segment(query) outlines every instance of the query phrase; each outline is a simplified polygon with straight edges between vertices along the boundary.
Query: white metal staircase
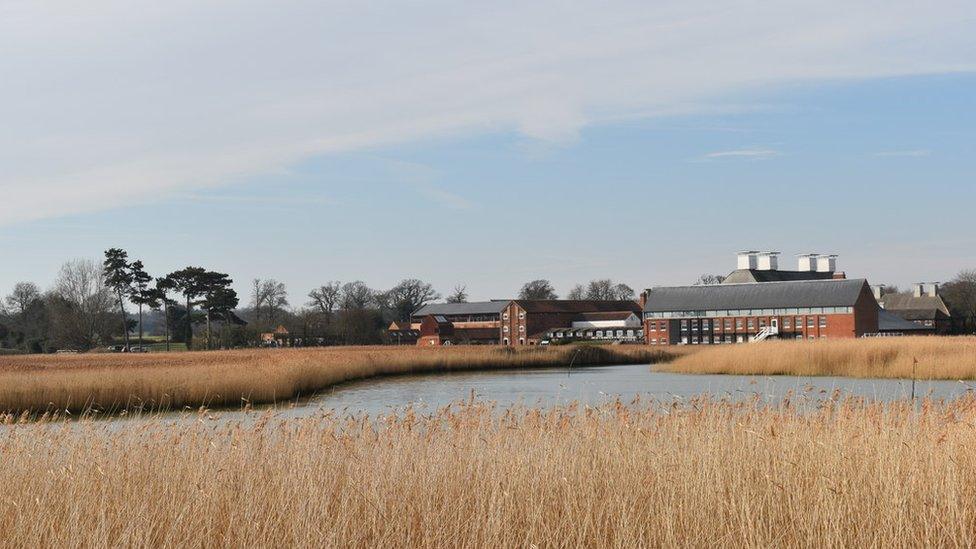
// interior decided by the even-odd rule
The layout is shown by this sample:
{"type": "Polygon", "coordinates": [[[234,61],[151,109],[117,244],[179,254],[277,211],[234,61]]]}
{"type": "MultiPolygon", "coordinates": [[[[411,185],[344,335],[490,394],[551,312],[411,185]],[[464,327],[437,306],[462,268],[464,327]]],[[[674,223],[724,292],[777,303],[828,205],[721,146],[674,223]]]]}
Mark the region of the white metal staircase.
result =
{"type": "Polygon", "coordinates": [[[772,336],[777,335],[779,331],[777,326],[768,326],[763,328],[750,340],[754,343],[763,341],[772,336]]]}

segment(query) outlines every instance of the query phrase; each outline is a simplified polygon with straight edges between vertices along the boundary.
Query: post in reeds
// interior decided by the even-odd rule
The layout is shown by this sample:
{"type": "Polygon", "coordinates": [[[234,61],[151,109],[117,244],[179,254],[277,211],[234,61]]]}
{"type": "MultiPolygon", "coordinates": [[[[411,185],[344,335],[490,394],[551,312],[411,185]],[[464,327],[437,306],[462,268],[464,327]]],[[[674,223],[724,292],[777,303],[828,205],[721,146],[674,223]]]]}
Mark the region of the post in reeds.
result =
{"type": "Polygon", "coordinates": [[[912,381],[911,398],[914,403],[915,399],[916,372],[918,363],[917,357],[913,357],[912,381]]]}

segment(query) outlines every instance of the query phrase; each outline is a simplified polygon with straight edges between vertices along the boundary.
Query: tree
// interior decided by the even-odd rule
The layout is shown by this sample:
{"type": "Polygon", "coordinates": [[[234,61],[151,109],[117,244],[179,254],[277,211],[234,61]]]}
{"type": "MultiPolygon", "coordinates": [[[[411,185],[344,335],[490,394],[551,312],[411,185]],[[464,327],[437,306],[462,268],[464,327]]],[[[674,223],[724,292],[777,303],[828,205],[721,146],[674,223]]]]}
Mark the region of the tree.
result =
{"type": "Polygon", "coordinates": [[[702,285],[713,285],[722,284],[726,278],[726,277],[722,275],[706,274],[702,274],[699,279],[693,284],[697,286],[702,285]]]}
{"type": "Polygon", "coordinates": [[[354,281],[343,285],[341,291],[341,297],[340,301],[343,310],[363,310],[376,303],[376,292],[361,281],[354,281]]]}
{"type": "Polygon", "coordinates": [[[600,301],[621,301],[634,299],[634,290],[626,284],[620,283],[615,283],[610,279],[599,279],[590,281],[587,286],[584,299],[600,301]]]}
{"type": "Polygon", "coordinates": [[[155,287],[151,290],[153,299],[148,305],[156,311],[162,305],[164,316],[165,337],[166,351],[169,352],[171,339],[170,332],[170,308],[175,302],[168,297],[169,292],[175,289],[175,283],[167,277],[155,278],[155,287]]]}
{"type": "Polygon", "coordinates": [[[128,256],[127,252],[121,249],[113,248],[104,252],[105,258],[103,265],[104,284],[113,291],[116,295],[121,316],[125,346],[127,350],[129,346],[128,324],[124,304],[124,298],[132,294],[132,274],[127,260],[128,256]]]}
{"type": "Polygon", "coordinates": [[[41,294],[37,286],[32,282],[18,282],[14,287],[13,291],[5,299],[5,304],[10,314],[17,316],[24,316],[35,303],[41,299],[41,294]]]}
{"type": "Polygon", "coordinates": [[[266,313],[266,321],[269,325],[275,323],[278,318],[278,313],[289,305],[287,298],[287,290],[285,284],[274,279],[253,279],[252,286],[251,305],[255,313],[254,321],[260,321],[263,308],[266,313]]]}
{"type": "Polygon", "coordinates": [[[559,298],[549,280],[541,279],[526,282],[522,287],[519,293],[519,299],[528,300],[555,300],[559,298]]]}
{"type": "Polygon", "coordinates": [[[138,306],[138,339],[140,348],[143,344],[143,308],[150,305],[150,308],[157,298],[155,291],[150,285],[153,279],[144,269],[143,261],[137,260],[130,264],[131,288],[130,300],[138,306]]]}
{"type": "Polygon", "coordinates": [[[36,285],[31,282],[18,282],[11,293],[4,300],[10,324],[15,333],[11,334],[9,327],[1,339],[13,335],[16,345],[23,345],[25,351],[40,350],[39,348],[32,350],[32,346],[40,347],[40,341],[46,324],[44,316],[46,312],[42,294],[36,285]]]}
{"type": "MultiPolygon", "coordinates": [[[[113,293],[106,280],[104,270],[99,268],[95,262],[81,259],[68,262],[62,265],[49,299],[50,306],[52,339],[55,345],[77,347],[89,349],[110,338],[114,332],[110,318],[113,305],[113,293]]],[[[127,325],[123,325],[123,331],[127,329],[127,325]]]]}
{"type": "Polygon", "coordinates": [[[581,284],[576,284],[570,291],[567,295],[565,299],[572,300],[582,300],[586,299],[586,291],[585,287],[581,284]]]}
{"type": "Polygon", "coordinates": [[[976,330],[976,270],[963,270],[949,282],[942,286],[940,294],[948,307],[953,318],[955,332],[970,333],[976,330]]]}
{"type": "Polygon", "coordinates": [[[193,305],[198,304],[194,300],[202,295],[206,289],[203,285],[203,279],[207,272],[205,269],[198,267],[187,267],[183,269],[172,273],[166,276],[173,284],[173,289],[182,294],[185,300],[185,321],[186,339],[187,349],[192,348],[192,315],[193,305]]]}
{"type": "Polygon", "coordinates": [[[457,285],[454,289],[451,294],[447,296],[446,301],[449,303],[467,303],[468,299],[468,294],[465,285],[457,285]]]}
{"type": "Polygon", "coordinates": [[[384,297],[387,304],[394,313],[398,320],[408,320],[413,312],[425,305],[440,298],[440,294],[436,292],[430,284],[417,279],[404,279],[386,293],[384,297]]]}
{"type": "Polygon", "coordinates": [[[213,318],[219,318],[226,321],[230,313],[239,303],[236,291],[229,287],[234,282],[227,274],[211,271],[207,271],[200,276],[199,281],[203,297],[199,305],[206,313],[206,326],[207,348],[210,349],[212,345],[212,337],[211,326],[213,318]]]}
{"type": "Polygon", "coordinates": [[[308,305],[315,308],[329,320],[338,307],[342,293],[342,287],[340,281],[331,281],[310,292],[308,296],[311,300],[308,305]]]}

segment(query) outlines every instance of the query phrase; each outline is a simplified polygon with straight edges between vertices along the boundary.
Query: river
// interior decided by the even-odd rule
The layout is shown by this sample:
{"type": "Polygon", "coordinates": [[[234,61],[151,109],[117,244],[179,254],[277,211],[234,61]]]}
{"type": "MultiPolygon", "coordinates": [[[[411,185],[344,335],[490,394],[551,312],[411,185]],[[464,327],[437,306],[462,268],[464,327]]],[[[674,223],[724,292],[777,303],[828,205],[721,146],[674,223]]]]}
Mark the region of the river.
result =
{"type": "MultiPolygon", "coordinates": [[[[884,401],[911,397],[911,380],[863,379],[829,377],[693,375],[656,372],[646,365],[625,365],[621,366],[575,367],[571,369],[534,369],[467,372],[398,376],[343,383],[305,400],[278,407],[284,417],[299,417],[334,409],[342,415],[366,413],[372,416],[398,411],[410,406],[422,413],[430,413],[450,403],[474,397],[481,401],[496,402],[501,408],[516,404],[549,407],[577,401],[584,404],[596,405],[617,397],[628,402],[639,396],[642,401],[662,402],[683,401],[706,393],[714,398],[741,399],[758,397],[767,402],[779,402],[790,392],[798,396],[795,400],[815,401],[828,398],[838,390],[841,396],[853,396],[884,401]]],[[[976,382],[942,381],[917,381],[915,395],[943,399],[954,399],[976,389],[976,382]]]]}

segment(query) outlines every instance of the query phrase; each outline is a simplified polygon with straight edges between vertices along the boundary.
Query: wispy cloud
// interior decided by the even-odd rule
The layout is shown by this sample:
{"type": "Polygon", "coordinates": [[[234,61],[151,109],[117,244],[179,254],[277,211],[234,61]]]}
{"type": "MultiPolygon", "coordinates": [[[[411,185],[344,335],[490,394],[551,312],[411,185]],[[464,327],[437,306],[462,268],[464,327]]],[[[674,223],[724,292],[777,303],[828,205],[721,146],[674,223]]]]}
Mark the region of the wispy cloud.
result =
{"type": "Polygon", "coordinates": [[[913,150],[887,151],[874,153],[873,156],[878,157],[927,157],[931,155],[931,151],[926,149],[915,149],[913,150]]]}
{"type": "MultiPolygon", "coordinates": [[[[585,0],[570,7],[560,1],[447,5],[423,1],[402,4],[251,0],[206,2],[135,0],[81,4],[62,2],[7,2],[0,18],[0,121],[0,224],[156,201],[174,192],[195,192],[279,171],[312,156],[483,132],[519,132],[528,138],[567,144],[594,121],[699,113],[755,90],[795,83],[976,70],[976,38],[971,17],[971,0],[942,0],[927,6],[911,0],[890,0],[881,12],[873,0],[852,0],[843,4],[798,0],[776,3],[698,5],[680,0],[620,3],[609,9],[601,1],[585,0]]],[[[768,151],[724,151],[722,158],[770,158],[768,151]]],[[[423,191],[460,205],[439,182],[423,191]]]]}
{"type": "Polygon", "coordinates": [[[764,148],[753,148],[751,149],[741,149],[735,150],[719,151],[708,153],[702,156],[703,159],[710,160],[732,158],[759,160],[771,158],[781,154],[776,150],[764,148]]]}

